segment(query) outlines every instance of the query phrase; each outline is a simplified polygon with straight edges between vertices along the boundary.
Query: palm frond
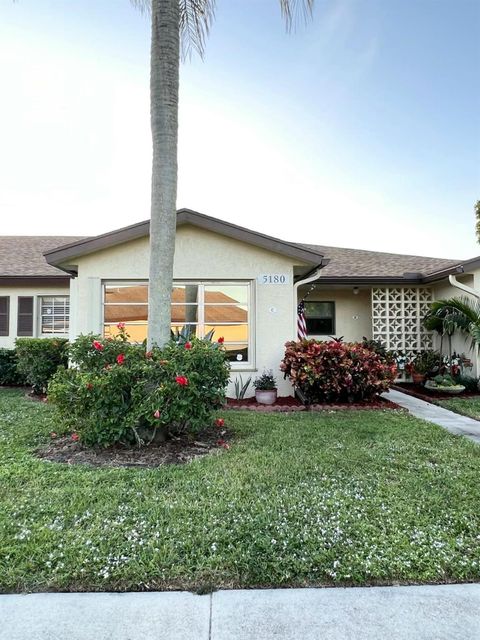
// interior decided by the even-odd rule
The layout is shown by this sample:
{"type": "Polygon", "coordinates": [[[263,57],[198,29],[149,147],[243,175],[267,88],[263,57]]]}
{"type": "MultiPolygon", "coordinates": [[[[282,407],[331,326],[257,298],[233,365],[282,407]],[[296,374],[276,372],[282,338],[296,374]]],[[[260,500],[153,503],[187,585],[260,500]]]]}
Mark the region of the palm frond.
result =
{"type": "Polygon", "coordinates": [[[193,49],[203,58],[205,46],[205,42],[215,15],[215,0],[179,0],[180,22],[180,30],[182,53],[183,58],[190,57],[193,49]]]}
{"type": "MultiPolygon", "coordinates": [[[[182,57],[184,59],[191,56],[192,51],[196,51],[203,58],[205,46],[205,42],[215,15],[216,0],[178,0],[179,10],[179,23],[182,57]]],[[[151,0],[130,0],[134,7],[138,8],[143,13],[151,13],[151,0]]]]}
{"type": "Polygon", "coordinates": [[[313,10],[314,0],[279,0],[280,4],[281,12],[286,24],[287,30],[290,31],[295,27],[299,19],[303,20],[305,22],[311,17],[313,10]]]}
{"type": "Polygon", "coordinates": [[[137,8],[143,13],[149,13],[151,9],[151,0],[130,0],[132,5],[137,8]]]}
{"type": "Polygon", "coordinates": [[[439,300],[432,303],[431,309],[437,316],[442,317],[446,315],[453,315],[460,323],[463,316],[464,322],[465,325],[467,320],[475,323],[480,321],[480,300],[472,300],[464,296],[461,297],[457,297],[439,300]]]}

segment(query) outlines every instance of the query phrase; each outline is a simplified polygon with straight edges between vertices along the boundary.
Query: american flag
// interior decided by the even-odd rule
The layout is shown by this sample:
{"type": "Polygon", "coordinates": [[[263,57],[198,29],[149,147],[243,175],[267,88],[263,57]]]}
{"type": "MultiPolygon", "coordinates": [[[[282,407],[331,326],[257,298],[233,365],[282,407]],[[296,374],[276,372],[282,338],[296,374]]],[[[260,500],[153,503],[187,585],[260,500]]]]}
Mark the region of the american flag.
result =
{"type": "Polygon", "coordinates": [[[305,315],[305,304],[303,300],[297,305],[297,335],[299,340],[307,339],[307,329],[305,315]]]}

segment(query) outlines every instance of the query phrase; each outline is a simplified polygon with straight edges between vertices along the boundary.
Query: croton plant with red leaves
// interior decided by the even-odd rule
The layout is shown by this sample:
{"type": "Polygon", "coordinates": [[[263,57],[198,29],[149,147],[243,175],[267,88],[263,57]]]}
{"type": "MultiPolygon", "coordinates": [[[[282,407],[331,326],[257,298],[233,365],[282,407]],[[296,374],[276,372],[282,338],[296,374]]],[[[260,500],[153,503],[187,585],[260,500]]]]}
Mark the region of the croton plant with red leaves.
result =
{"type": "Polygon", "coordinates": [[[377,353],[357,343],[347,343],[337,340],[323,341],[307,340],[287,342],[285,354],[280,366],[286,378],[288,377],[294,386],[301,390],[309,402],[348,402],[371,401],[379,394],[389,389],[396,376],[396,366],[377,353]]]}

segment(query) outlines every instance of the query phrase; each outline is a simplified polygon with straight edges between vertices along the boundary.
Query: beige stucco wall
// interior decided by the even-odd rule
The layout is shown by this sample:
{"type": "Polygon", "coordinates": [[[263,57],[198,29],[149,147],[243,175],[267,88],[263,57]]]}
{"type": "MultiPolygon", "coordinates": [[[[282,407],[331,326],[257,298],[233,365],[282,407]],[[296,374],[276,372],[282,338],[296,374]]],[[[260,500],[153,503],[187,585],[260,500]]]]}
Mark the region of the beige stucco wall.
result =
{"type": "MultiPolygon", "coordinates": [[[[284,350],[284,343],[295,336],[295,305],[293,299],[293,267],[299,262],[254,246],[231,239],[188,225],[177,228],[174,280],[247,280],[251,282],[253,296],[254,366],[239,371],[244,379],[261,373],[264,368],[272,369],[277,378],[280,396],[291,393],[291,385],[281,377],[279,366],[284,350]],[[262,285],[257,283],[256,277],[266,273],[288,274],[289,284],[262,285]]],[[[102,333],[102,282],[120,280],[146,280],[148,276],[149,249],[148,238],[142,238],[77,259],[78,276],[71,284],[71,337],[90,332],[102,333]]],[[[238,374],[232,371],[229,394],[233,394],[233,382],[238,374]]],[[[235,362],[232,367],[240,368],[235,362]]]]}
{"type": "MultiPolygon", "coordinates": [[[[305,300],[312,301],[335,302],[335,337],[343,337],[345,341],[361,341],[364,335],[370,339],[372,334],[371,317],[371,287],[359,288],[358,294],[353,294],[353,287],[332,289],[326,286],[317,285],[315,290],[311,291],[305,300]]],[[[299,287],[300,299],[307,293],[310,287],[299,287]]],[[[329,336],[318,336],[316,335],[311,337],[328,340],[329,336]]]]}
{"type": "Polygon", "coordinates": [[[61,286],[42,286],[34,287],[18,286],[0,287],[0,296],[9,296],[10,300],[9,317],[9,336],[4,337],[0,336],[0,348],[13,348],[17,334],[18,297],[27,296],[32,296],[35,298],[34,303],[34,337],[39,337],[39,320],[38,316],[39,310],[39,298],[43,296],[69,295],[69,287],[61,286]]]}

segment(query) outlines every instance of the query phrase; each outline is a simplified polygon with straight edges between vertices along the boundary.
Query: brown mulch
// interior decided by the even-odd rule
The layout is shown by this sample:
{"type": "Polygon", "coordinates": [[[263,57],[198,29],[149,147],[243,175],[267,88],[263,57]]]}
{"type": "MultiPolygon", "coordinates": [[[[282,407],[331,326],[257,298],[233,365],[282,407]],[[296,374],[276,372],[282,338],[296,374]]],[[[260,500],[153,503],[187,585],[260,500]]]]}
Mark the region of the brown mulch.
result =
{"type": "Polygon", "coordinates": [[[226,409],[241,410],[246,410],[262,412],[285,412],[308,411],[356,410],[373,410],[396,409],[401,409],[401,407],[392,401],[379,397],[373,401],[369,402],[365,402],[347,403],[349,402],[331,404],[323,403],[304,405],[296,398],[291,396],[285,397],[278,397],[276,403],[272,405],[266,405],[257,403],[254,397],[238,400],[231,398],[227,399],[226,409]]]}
{"type": "Polygon", "coordinates": [[[480,393],[467,391],[465,390],[459,394],[452,394],[436,392],[422,386],[411,383],[400,383],[392,386],[392,389],[403,392],[419,399],[429,402],[437,400],[445,400],[459,397],[464,398],[468,397],[473,398],[480,398],[480,393]]]}
{"type": "Polygon", "coordinates": [[[103,448],[98,447],[94,448],[83,446],[80,442],[72,440],[71,435],[65,436],[52,437],[51,441],[37,450],[36,454],[39,458],[53,462],[69,464],[80,464],[98,467],[119,467],[152,468],[167,464],[182,464],[187,463],[198,457],[202,457],[211,453],[217,453],[225,448],[229,448],[229,434],[225,428],[210,427],[195,435],[195,439],[187,435],[172,438],[163,443],[143,447],[127,446],[120,445],[103,448]]]}

